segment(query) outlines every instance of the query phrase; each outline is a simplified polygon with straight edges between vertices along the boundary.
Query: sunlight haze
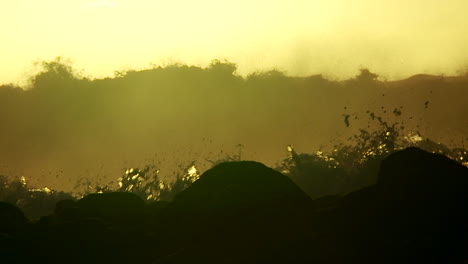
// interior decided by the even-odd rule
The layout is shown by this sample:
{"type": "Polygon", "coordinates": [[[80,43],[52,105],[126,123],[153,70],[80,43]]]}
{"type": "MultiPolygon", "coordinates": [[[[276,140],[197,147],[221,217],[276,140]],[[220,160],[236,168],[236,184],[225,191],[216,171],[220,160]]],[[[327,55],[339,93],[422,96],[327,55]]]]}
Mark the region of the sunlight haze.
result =
{"type": "Polygon", "coordinates": [[[285,71],[290,75],[324,74],[328,77],[342,79],[357,75],[359,68],[366,67],[388,79],[404,78],[417,73],[443,74],[449,75],[467,71],[468,53],[464,50],[468,44],[468,22],[465,18],[468,2],[464,0],[435,1],[431,0],[394,1],[375,0],[279,1],[219,1],[209,0],[191,1],[183,0],[161,1],[137,0],[73,0],[69,1],[49,0],[40,1],[17,0],[0,2],[1,17],[0,83],[18,83],[32,75],[33,63],[38,60],[51,60],[58,56],[70,58],[78,69],[83,69],[86,76],[97,78],[112,76],[115,70],[140,69],[154,64],[165,65],[176,62],[202,66],[208,65],[212,59],[226,59],[239,65],[239,74],[246,74],[258,70],[269,70],[274,68],[285,71]]]}

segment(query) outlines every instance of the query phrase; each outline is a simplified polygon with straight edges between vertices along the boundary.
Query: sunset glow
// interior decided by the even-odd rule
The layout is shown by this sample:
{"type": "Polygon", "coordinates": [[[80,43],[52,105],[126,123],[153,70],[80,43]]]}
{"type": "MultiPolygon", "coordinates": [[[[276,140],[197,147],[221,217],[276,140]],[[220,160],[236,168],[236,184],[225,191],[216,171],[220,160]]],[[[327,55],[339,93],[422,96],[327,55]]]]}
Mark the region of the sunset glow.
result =
{"type": "Polygon", "coordinates": [[[239,65],[239,74],[246,74],[256,70],[281,69],[292,75],[303,75],[323,73],[332,78],[346,78],[355,75],[359,68],[365,66],[389,79],[404,78],[416,73],[456,74],[467,69],[468,54],[464,50],[468,43],[468,22],[465,18],[468,2],[463,0],[433,1],[374,0],[280,1],[219,1],[207,0],[193,1],[105,0],[43,1],[19,0],[0,2],[2,28],[1,32],[2,46],[0,53],[0,83],[19,82],[30,76],[33,69],[32,63],[38,59],[49,60],[59,56],[70,58],[78,69],[84,69],[84,74],[93,77],[113,76],[114,70],[137,69],[147,67],[151,64],[164,65],[176,62],[204,66],[214,59],[227,59],[239,65]]]}

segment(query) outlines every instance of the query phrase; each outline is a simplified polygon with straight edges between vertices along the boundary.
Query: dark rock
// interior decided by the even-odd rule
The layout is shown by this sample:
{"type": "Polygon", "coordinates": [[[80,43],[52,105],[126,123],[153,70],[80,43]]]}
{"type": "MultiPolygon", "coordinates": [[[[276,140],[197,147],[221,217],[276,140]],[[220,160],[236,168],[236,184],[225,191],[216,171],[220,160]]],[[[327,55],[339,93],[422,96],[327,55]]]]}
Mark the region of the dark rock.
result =
{"type": "Polygon", "coordinates": [[[330,212],[318,215],[315,224],[322,228],[322,237],[316,241],[317,245],[324,244],[325,237],[336,237],[326,247],[334,246],[340,250],[341,255],[332,255],[327,259],[331,263],[339,263],[346,260],[353,263],[462,263],[468,256],[466,249],[468,242],[467,208],[468,168],[442,155],[431,153],[412,147],[392,154],[382,161],[377,184],[349,194],[336,201],[335,206],[330,212]]]}
{"type": "Polygon", "coordinates": [[[390,155],[382,161],[379,172],[377,186],[381,195],[390,199],[411,200],[444,199],[448,197],[451,199],[460,199],[467,198],[468,182],[468,168],[443,155],[439,154],[430,153],[415,147],[411,147],[390,155]]]}
{"type": "Polygon", "coordinates": [[[57,203],[54,210],[54,214],[59,218],[62,220],[72,220],[78,217],[79,215],[77,202],[71,199],[65,199],[58,202],[57,203]]]}
{"type": "Polygon", "coordinates": [[[139,222],[143,216],[144,217],[146,210],[146,203],[138,196],[136,194],[123,192],[113,192],[111,193],[98,193],[87,195],[76,203],[82,218],[83,217],[99,218],[109,222],[139,222]]]}
{"type": "Polygon", "coordinates": [[[310,198],[290,179],[279,172],[267,167],[261,163],[248,161],[222,163],[205,172],[200,178],[184,191],[175,197],[174,201],[168,205],[165,216],[170,224],[171,235],[179,239],[165,242],[173,245],[172,249],[177,253],[167,254],[172,257],[160,261],[164,263],[183,263],[189,261],[214,263],[220,261],[239,263],[251,262],[262,263],[280,262],[289,260],[293,262],[304,255],[308,233],[305,229],[312,202],[310,198]]]}
{"type": "Polygon", "coordinates": [[[13,205],[9,203],[5,202],[0,202],[0,233],[8,234],[12,234],[16,233],[23,228],[28,221],[24,214],[20,209],[13,205]]]}
{"type": "Polygon", "coordinates": [[[207,171],[195,182],[184,191],[175,197],[173,203],[169,206],[171,210],[180,210],[187,214],[192,213],[197,215],[226,214],[230,216],[245,212],[259,213],[271,210],[280,211],[284,210],[289,211],[295,208],[299,208],[303,209],[311,203],[311,199],[290,179],[279,172],[267,167],[261,163],[250,161],[242,161],[238,162],[228,162],[218,165],[207,171]]]}
{"type": "Polygon", "coordinates": [[[259,163],[247,161],[222,163],[209,170],[171,202],[154,202],[148,205],[135,194],[127,193],[91,194],[78,201],[64,200],[57,203],[53,214],[29,225],[21,210],[10,204],[0,202],[0,247],[8,252],[4,263],[29,263],[41,258],[53,263],[116,263],[461,263],[468,258],[466,250],[468,244],[467,207],[467,185],[468,169],[444,156],[426,152],[416,148],[409,148],[390,155],[382,162],[376,184],[348,194],[324,197],[313,201],[286,176],[259,163]]]}
{"type": "MultiPolygon", "coordinates": [[[[376,202],[378,201],[381,219],[379,228],[384,236],[381,241],[387,250],[385,250],[387,256],[397,256],[399,253],[401,258],[433,261],[444,263],[461,262],[468,257],[466,249],[468,242],[468,225],[466,221],[468,204],[468,168],[445,156],[424,151],[418,148],[412,147],[392,154],[382,161],[378,177],[376,202]]],[[[399,259],[394,259],[400,263],[399,259]]]]}

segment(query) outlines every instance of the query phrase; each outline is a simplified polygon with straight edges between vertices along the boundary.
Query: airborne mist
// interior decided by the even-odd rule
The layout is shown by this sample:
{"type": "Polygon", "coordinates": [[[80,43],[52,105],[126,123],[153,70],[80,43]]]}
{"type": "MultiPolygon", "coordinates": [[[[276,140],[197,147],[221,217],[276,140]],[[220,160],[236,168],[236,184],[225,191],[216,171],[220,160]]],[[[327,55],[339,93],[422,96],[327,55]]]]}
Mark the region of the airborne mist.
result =
{"type": "Polygon", "coordinates": [[[71,191],[79,179],[85,177],[104,182],[115,180],[124,168],[156,163],[167,177],[173,177],[177,167],[195,163],[203,169],[210,165],[210,161],[236,155],[244,159],[251,159],[274,165],[286,155],[286,146],[293,145],[300,151],[311,152],[319,149],[330,150],[334,143],[346,141],[361,129],[373,129],[368,117],[370,113],[380,115],[386,122],[398,122],[405,133],[413,132],[448,145],[461,146],[466,144],[468,107],[465,102],[468,97],[468,76],[447,76],[418,75],[399,81],[380,81],[377,75],[364,68],[356,77],[342,81],[329,80],[320,75],[293,78],[280,71],[255,72],[243,77],[237,74],[237,65],[229,62],[214,61],[207,68],[177,64],[143,70],[132,70],[116,73],[116,77],[92,80],[82,76],[69,64],[59,58],[41,63],[42,70],[31,78],[30,87],[26,89],[12,85],[0,85],[0,174],[18,176],[25,175],[31,182],[71,191]]]}

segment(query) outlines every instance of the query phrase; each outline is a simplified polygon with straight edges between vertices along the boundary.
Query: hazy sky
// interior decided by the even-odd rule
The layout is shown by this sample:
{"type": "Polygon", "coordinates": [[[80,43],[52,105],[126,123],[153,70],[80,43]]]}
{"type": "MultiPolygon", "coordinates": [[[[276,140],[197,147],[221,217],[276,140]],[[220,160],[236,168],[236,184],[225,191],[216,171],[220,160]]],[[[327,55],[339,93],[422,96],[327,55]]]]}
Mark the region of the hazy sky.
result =
{"type": "Polygon", "coordinates": [[[95,77],[112,76],[115,70],[146,67],[151,63],[164,65],[173,61],[205,66],[213,59],[227,59],[238,64],[240,73],[276,68],[284,70],[293,75],[324,73],[331,77],[346,78],[355,75],[360,67],[365,66],[389,79],[402,78],[417,73],[454,74],[458,71],[468,69],[468,21],[467,17],[468,1],[464,0],[270,0],[164,0],[17,0],[13,1],[0,1],[0,83],[17,82],[32,72],[32,63],[39,59],[49,60],[59,56],[70,57],[78,69],[84,69],[86,75],[95,77]]]}

